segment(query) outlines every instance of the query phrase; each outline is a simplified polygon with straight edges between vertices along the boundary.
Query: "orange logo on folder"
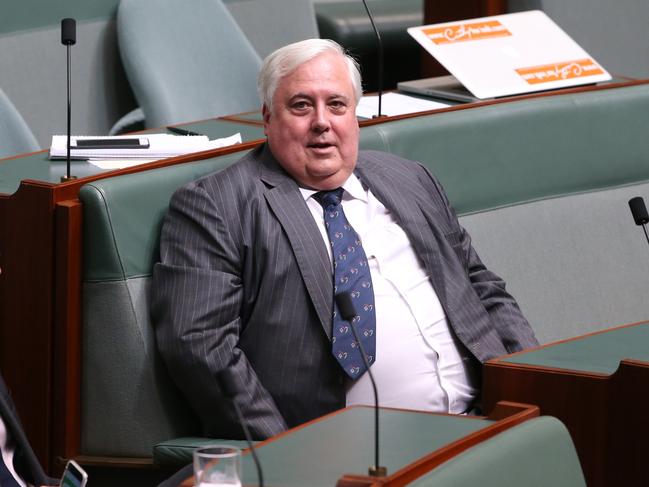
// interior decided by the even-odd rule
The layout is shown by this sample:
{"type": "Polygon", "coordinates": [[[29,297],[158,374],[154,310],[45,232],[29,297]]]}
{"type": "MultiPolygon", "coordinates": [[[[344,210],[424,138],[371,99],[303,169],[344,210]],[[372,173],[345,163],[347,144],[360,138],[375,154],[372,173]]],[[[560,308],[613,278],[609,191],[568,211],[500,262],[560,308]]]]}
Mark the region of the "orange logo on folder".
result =
{"type": "Polygon", "coordinates": [[[423,33],[433,42],[438,45],[452,43],[486,39],[496,37],[511,36],[512,34],[498,20],[491,20],[480,22],[454,24],[441,27],[423,29],[423,33]]]}
{"type": "Polygon", "coordinates": [[[592,59],[583,59],[539,66],[529,67],[516,69],[516,72],[529,84],[536,84],[562,80],[571,79],[600,74],[604,74],[602,70],[592,59]]]}

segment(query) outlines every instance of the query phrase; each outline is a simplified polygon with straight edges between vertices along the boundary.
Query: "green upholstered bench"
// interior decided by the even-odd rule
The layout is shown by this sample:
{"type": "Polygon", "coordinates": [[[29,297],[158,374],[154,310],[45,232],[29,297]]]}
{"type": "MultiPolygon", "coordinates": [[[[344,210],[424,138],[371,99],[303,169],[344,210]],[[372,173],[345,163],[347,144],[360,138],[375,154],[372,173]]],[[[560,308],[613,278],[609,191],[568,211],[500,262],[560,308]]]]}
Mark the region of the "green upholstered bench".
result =
{"type": "Polygon", "coordinates": [[[413,487],[441,487],[464,486],[499,487],[546,487],[585,487],[586,485],[580,463],[569,433],[564,425],[558,419],[548,416],[544,416],[529,420],[475,446],[468,450],[457,455],[409,485],[413,487]]]}
{"type": "MultiPolygon", "coordinates": [[[[628,214],[626,199],[636,193],[649,195],[649,85],[644,85],[515,101],[367,126],[361,130],[361,147],[389,151],[421,162],[440,178],[485,261],[505,277],[514,295],[518,298],[542,342],[575,335],[610,325],[612,319],[631,322],[647,317],[644,295],[648,278],[636,261],[647,258],[642,237],[628,214]]],[[[81,455],[151,458],[154,445],[174,438],[200,436],[201,430],[191,410],[173,384],[157,354],[148,308],[148,295],[152,266],[157,259],[160,224],[173,191],[183,184],[234,162],[240,153],[118,177],[99,180],[84,186],[79,193],[84,208],[81,455]]]]}

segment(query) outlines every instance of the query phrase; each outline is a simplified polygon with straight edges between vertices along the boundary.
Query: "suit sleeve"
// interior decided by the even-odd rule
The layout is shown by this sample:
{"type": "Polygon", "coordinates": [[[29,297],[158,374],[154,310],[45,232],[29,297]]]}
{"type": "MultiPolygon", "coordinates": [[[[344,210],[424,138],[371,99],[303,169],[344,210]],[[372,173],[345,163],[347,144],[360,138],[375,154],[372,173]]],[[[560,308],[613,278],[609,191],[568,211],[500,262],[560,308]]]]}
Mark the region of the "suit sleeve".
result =
{"type": "Polygon", "coordinates": [[[238,382],[237,400],[253,436],[261,440],[288,428],[273,399],[257,378],[256,373],[238,344],[242,326],[241,313],[243,290],[241,244],[234,241],[227,222],[212,198],[202,187],[193,184],[182,188],[174,195],[162,230],[160,248],[161,262],[154,267],[152,286],[152,315],[159,349],[173,378],[199,414],[207,434],[219,437],[242,438],[242,432],[231,406],[222,396],[216,377],[224,368],[229,368],[238,382]]]}
{"type": "Polygon", "coordinates": [[[469,233],[461,226],[445,192],[438,181],[422,166],[433,184],[435,192],[442,198],[450,225],[457,230],[463,255],[463,260],[471,285],[490,317],[491,323],[507,351],[511,353],[539,345],[531,327],[513,296],[508,293],[504,280],[486,267],[481,260],[473,246],[469,233]]]}

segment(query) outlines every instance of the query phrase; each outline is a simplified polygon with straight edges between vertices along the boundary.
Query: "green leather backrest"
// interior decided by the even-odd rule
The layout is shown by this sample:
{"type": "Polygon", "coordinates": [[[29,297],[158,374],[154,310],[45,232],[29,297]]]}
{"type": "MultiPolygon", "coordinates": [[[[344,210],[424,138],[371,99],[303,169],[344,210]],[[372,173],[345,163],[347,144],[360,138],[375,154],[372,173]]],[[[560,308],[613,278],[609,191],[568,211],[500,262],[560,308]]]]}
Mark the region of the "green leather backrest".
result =
{"type": "MultiPolygon", "coordinates": [[[[547,198],[649,180],[649,84],[638,86],[578,94],[539,98],[432,115],[366,127],[361,130],[361,148],[383,150],[423,163],[441,180],[457,213],[463,214],[547,198]]],[[[172,192],[184,183],[234,162],[240,155],[234,154],[223,157],[97,181],[83,187],[79,195],[85,206],[84,281],[119,279],[130,276],[148,275],[156,258],[157,241],[160,222],[172,192]]]]}
{"type": "Polygon", "coordinates": [[[639,86],[559,96],[552,96],[505,103],[429,116],[425,119],[413,118],[389,124],[376,125],[375,129],[382,135],[388,152],[424,162],[441,181],[457,211],[461,214],[555,196],[649,180],[649,83],[639,86]]]}
{"type": "Polygon", "coordinates": [[[84,282],[118,280],[149,275],[157,256],[159,231],[171,196],[178,187],[211,172],[224,168],[241,157],[244,153],[239,152],[230,155],[201,161],[97,181],[81,187],[79,197],[84,205],[84,282]]]}

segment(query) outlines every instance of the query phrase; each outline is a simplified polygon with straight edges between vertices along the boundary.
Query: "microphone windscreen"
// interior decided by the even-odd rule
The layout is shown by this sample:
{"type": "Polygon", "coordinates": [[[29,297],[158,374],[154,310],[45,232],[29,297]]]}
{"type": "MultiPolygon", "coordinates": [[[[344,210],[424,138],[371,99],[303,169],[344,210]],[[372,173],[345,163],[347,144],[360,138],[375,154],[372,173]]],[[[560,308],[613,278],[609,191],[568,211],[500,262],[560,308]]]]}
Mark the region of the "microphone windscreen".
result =
{"type": "Polygon", "coordinates": [[[75,19],[71,18],[64,18],[61,22],[61,41],[63,45],[74,45],[76,42],[76,23],[75,19]]]}
{"type": "Polygon", "coordinates": [[[228,367],[217,374],[217,380],[220,388],[225,397],[232,399],[235,398],[239,389],[238,385],[231,370],[228,367]]]}
{"type": "Polygon", "coordinates": [[[635,197],[629,200],[629,206],[634,219],[636,225],[643,225],[649,222],[649,215],[646,208],[645,203],[642,197],[635,197]]]}
{"type": "Polygon", "coordinates": [[[339,311],[343,319],[347,321],[352,321],[357,314],[351,296],[348,292],[343,292],[335,295],[335,300],[339,311]]]}

